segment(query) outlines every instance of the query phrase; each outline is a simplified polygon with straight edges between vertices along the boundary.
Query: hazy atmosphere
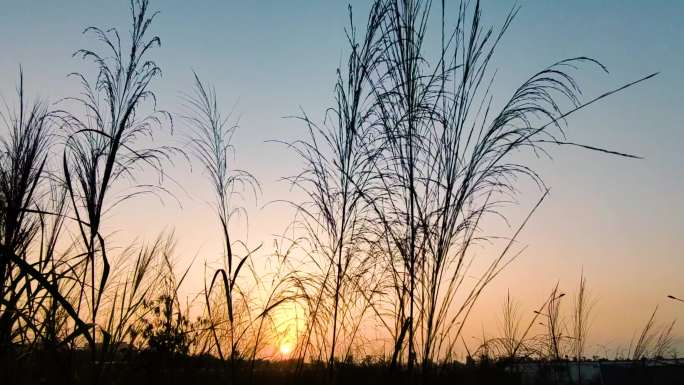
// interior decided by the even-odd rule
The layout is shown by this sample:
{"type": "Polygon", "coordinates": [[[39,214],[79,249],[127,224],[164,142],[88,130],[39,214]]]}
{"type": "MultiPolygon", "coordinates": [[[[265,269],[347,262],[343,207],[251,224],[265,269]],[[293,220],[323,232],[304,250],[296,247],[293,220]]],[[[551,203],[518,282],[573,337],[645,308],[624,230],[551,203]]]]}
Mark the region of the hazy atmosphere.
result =
{"type": "MultiPolygon", "coordinates": [[[[684,66],[684,2],[592,1],[554,2],[530,0],[482,2],[481,28],[494,27],[494,40],[512,10],[517,13],[494,51],[465,126],[479,125],[487,105],[491,121],[527,79],[561,60],[580,57],[598,60],[608,72],[592,62],[570,63],[566,68],[579,87],[577,106],[652,74],[658,74],[579,109],[559,124],[565,136],[543,137],[542,151],[523,145],[507,154],[506,161],[527,166],[539,179],[513,174],[494,179],[511,185],[511,193],[492,187],[493,195],[478,191],[471,202],[500,199],[480,221],[458,219],[483,238],[471,246],[467,229],[448,243],[473,260],[462,276],[464,289],[476,283],[513,237],[506,259],[517,256],[479,292],[460,330],[451,352],[438,347],[434,357],[416,353],[417,362],[453,358],[464,362],[484,341],[502,334],[506,296],[515,300],[523,328],[558,294],[566,294],[560,318],[572,330],[573,308],[583,276],[591,301],[590,329],[582,355],[608,358],[631,357],[640,334],[657,306],[653,328],[670,328],[668,349],[677,357],[684,352],[684,302],[667,296],[684,298],[684,159],[683,70],[684,66]],[[591,146],[556,145],[557,140],[591,146]]],[[[337,323],[306,333],[312,313],[294,284],[286,292],[295,295],[272,310],[265,301],[281,253],[300,239],[277,274],[299,270],[298,282],[317,282],[328,260],[317,257],[326,229],[312,230],[301,209],[313,199],[290,179],[313,167],[296,147],[313,139],[303,115],[322,128],[339,124],[328,109],[338,107],[335,90],[339,67],[346,83],[351,52],[345,31],[349,31],[349,13],[346,1],[201,1],[151,0],[147,17],[158,11],[144,40],[159,36],[162,45],[144,53],[162,70],[146,87],[156,95],[156,108],[170,114],[153,127],[154,139],[144,133],[135,137],[134,148],[173,147],[157,169],[138,163],[111,185],[97,233],[105,237],[113,273],[118,255],[135,256],[139,248],[173,232],[175,242],[172,259],[177,280],[188,270],[177,291],[179,307],[191,320],[211,313],[207,291],[218,268],[234,268],[245,255],[251,271],[236,279],[248,304],[260,303],[249,313],[253,323],[270,311],[274,337],[254,343],[254,357],[267,360],[298,359],[332,363],[349,355],[391,357],[396,345],[399,364],[413,366],[409,344],[386,330],[384,309],[413,305],[413,300],[370,300],[360,289],[349,295],[349,313],[341,317],[359,318],[358,332],[342,328],[339,351],[324,338],[337,323]],[[254,178],[237,196],[229,193],[227,230],[237,262],[228,262],[214,184],[195,149],[197,127],[196,82],[194,72],[212,96],[226,124],[237,128],[227,136],[234,150],[226,154],[228,173],[243,170],[254,178]]],[[[86,96],[80,80],[68,74],[78,72],[94,83],[99,70],[93,59],[71,54],[80,49],[109,52],[93,33],[82,33],[87,26],[119,29],[125,58],[130,45],[131,9],[128,1],[28,1],[5,1],[0,16],[0,89],[5,111],[17,110],[20,67],[27,101],[43,100],[51,111],[63,111],[47,153],[47,169],[63,181],[66,139],[78,129],[66,127],[74,116],[88,122],[85,106],[69,98],[86,96]]],[[[442,14],[447,37],[458,25],[459,1],[432,1],[421,53],[426,59],[426,73],[445,71],[438,61],[442,48],[442,14]]],[[[389,254],[422,237],[414,234],[390,248],[365,241],[375,236],[389,240],[388,206],[380,214],[373,206],[369,228],[383,222],[384,229],[341,237],[338,250],[361,255],[389,254]]],[[[56,249],[101,253],[84,244],[69,208],[75,201],[66,198],[65,221],[56,249]]],[[[373,1],[351,1],[357,40],[363,42],[373,1]]],[[[531,114],[527,124],[537,127],[573,108],[572,99],[556,94],[559,111],[531,114]]],[[[365,91],[362,108],[399,104],[391,92],[385,101],[377,92],[365,91]]],[[[369,75],[368,90],[382,89],[392,76],[369,75]]],[[[463,9],[466,42],[471,28],[475,1],[463,9]]],[[[234,349],[209,347],[203,352],[227,360],[234,349]]],[[[403,314],[386,322],[398,333],[410,317],[403,314]]],[[[154,110],[149,97],[135,115],[140,119],[154,110]]],[[[361,276],[384,264],[381,259],[359,269],[361,276]]],[[[365,144],[376,143],[384,135],[370,133],[365,144]]],[[[398,192],[388,192],[376,201],[390,202],[398,192]]],[[[455,295],[454,308],[465,302],[462,290],[455,295]]],[[[382,21],[379,30],[386,34],[391,21],[382,21]]],[[[97,318],[85,307],[83,321],[97,318]]],[[[441,179],[441,172],[433,168],[426,175],[441,179]]],[[[425,193],[425,207],[438,196],[425,193]]],[[[453,99],[431,96],[437,105],[453,99]]],[[[367,191],[358,200],[370,208],[367,191]]],[[[391,11],[394,3],[414,3],[382,0],[391,11]]],[[[323,159],[340,166],[323,150],[323,159]]],[[[378,73],[390,65],[380,59],[378,73]]],[[[102,296],[103,303],[114,298],[113,292],[102,296]]],[[[336,296],[330,311],[337,318],[336,296]]],[[[432,150],[425,148],[427,168],[432,150]]],[[[378,144],[380,154],[392,147],[378,144]]],[[[231,326],[235,311],[229,302],[231,326]]],[[[541,319],[534,328],[546,329],[541,319]]],[[[430,5],[417,0],[417,8],[430,5]]],[[[368,278],[367,285],[381,278],[368,278]]]]}

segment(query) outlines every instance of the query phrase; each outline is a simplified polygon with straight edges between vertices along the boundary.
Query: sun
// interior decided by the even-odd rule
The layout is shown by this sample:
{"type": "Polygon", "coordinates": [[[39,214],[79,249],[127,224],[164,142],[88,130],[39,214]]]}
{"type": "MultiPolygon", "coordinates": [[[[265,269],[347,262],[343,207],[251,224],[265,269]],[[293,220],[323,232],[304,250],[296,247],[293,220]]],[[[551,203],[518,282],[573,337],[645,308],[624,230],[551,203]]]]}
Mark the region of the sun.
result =
{"type": "Polygon", "coordinates": [[[279,348],[280,353],[283,355],[288,355],[292,350],[292,346],[288,343],[282,343],[279,348]]]}

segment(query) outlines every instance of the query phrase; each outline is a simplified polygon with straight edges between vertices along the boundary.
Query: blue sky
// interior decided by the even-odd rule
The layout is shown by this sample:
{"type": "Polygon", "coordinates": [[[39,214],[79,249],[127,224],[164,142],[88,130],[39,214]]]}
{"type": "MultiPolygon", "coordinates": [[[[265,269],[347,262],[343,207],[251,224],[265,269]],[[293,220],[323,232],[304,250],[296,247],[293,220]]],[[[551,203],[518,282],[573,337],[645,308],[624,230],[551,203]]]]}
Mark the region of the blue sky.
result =
{"type": "MultiPolygon", "coordinates": [[[[684,297],[684,202],[684,114],[684,76],[684,1],[578,1],[568,2],[531,0],[518,2],[522,8],[496,54],[491,68],[499,69],[494,93],[502,99],[531,74],[559,59],[590,55],[609,67],[609,75],[591,69],[577,74],[588,98],[655,71],[659,76],[576,114],[568,123],[567,133],[572,140],[641,155],[645,160],[626,160],[569,148],[552,149],[553,161],[522,156],[538,169],[553,191],[520,239],[531,247],[493,286],[480,304],[482,316],[474,322],[496,327],[489,314],[497,312],[507,289],[529,307],[541,301],[556,281],[572,290],[583,268],[599,301],[595,325],[601,343],[627,344],[633,330],[647,320],[651,308],[660,303],[662,321],[684,317],[684,306],[664,300],[667,293],[684,297]]],[[[319,119],[331,99],[336,67],[344,60],[345,46],[343,28],[348,24],[345,1],[200,1],[156,0],[151,6],[161,11],[152,30],[162,38],[162,47],[152,54],[165,73],[155,84],[161,107],[172,112],[182,112],[180,95],[192,85],[192,70],[215,85],[221,103],[239,117],[240,128],[234,139],[238,166],[249,170],[262,181],[263,193],[258,202],[248,201],[250,243],[268,245],[271,234],[282,232],[291,216],[277,205],[261,206],[274,199],[298,199],[279,178],[297,173],[299,162],[282,147],[264,141],[300,139],[305,130],[296,120],[282,118],[299,113],[300,107],[319,119]]],[[[127,1],[7,1],[0,16],[0,94],[11,102],[21,63],[30,92],[52,101],[79,92],[75,81],[66,77],[69,72],[93,69],[70,54],[78,48],[96,46],[80,32],[88,25],[128,27],[127,1]]],[[[204,183],[201,174],[180,161],[170,172],[184,183],[189,193],[177,192],[182,208],[170,201],[163,205],[145,199],[122,206],[112,217],[112,229],[125,222],[123,236],[146,238],[173,224],[179,237],[179,251],[188,261],[195,253],[213,259],[218,249],[207,207],[208,189],[197,189],[204,183]],[[138,221],[143,207],[146,221],[138,221]]],[[[485,22],[499,26],[513,2],[484,2],[485,22]]],[[[522,184],[521,209],[510,209],[518,219],[539,195],[532,187],[522,184]]],[[[366,1],[353,1],[357,25],[364,24],[366,1]]],[[[492,231],[507,235],[506,226],[492,223],[492,231]]]]}

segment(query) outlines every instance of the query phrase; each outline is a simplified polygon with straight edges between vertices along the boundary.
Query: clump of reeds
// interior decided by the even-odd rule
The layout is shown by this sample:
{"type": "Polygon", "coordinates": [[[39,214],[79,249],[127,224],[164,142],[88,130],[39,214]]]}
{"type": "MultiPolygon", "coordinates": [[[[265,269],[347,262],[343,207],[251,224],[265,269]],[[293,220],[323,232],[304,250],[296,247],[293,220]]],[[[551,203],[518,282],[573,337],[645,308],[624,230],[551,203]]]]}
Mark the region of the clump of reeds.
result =
{"type": "MultiPolygon", "coordinates": [[[[42,326],[38,318],[39,310],[32,306],[34,301],[42,301],[46,291],[32,284],[38,275],[42,278],[51,273],[52,264],[50,248],[38,250],[41,254],[39,259],[32,258],[31,247],[37,239],[43,240],[43,235],[51,239],[45,241],[54,244],[54,234],[50,235],[44,233],[42,210],[43,195],[46,191],[48,178],[47,161],[53,136],[54,123],[46,104],[42,101],[30,102],[25,94],[23,71],[19,70],[18,103],[14,108],[5,105],[6,111],[0,114],[3,134],[0,140],[0,251],[0,316],[0,349],[8,349],[15,340],[30,341],[31,334],[42,335],[42,326]]],[[[52,292],[57,289],[51,284],[52,292]]]]}
{"type": "Polygon", "coordinates": [[[288,145],[304,160],[305,170],[296,176],[287,179],[306,194],[308,201],[294,204],[301,219],[297,223],[305,232],[301,242],[316,265],[316,271],[303,287],[311,298],[315,298],[303,347],[300,353],[302,359],[306,356],[312,334],[318,334],[327,348],[327,362],[331,372],[338,354],[343,358],[349,355],[364,313],[369,310],[368,301],[371,291],[364,298],[360,296],[359,283],[365,279],[372,259],[369,255],[370,207],[366,200],[368,187],[374,177],[374,163],[378,150],[373,135],[372,117],[373,97],[371,77],[381,59],[382,45],[381,24],[387,11],[386,3],[378,0],[372,3],[366,27],[360,37],[353,23],[351,6],[349,10],[350,26],[347,32],[349,52],[346,68],[337,70],[337,80],[334,87],[335,105],[328,110],[323,125],[316,124],[304,113],[300,118],[308,128],[308,138],[288,145]]]}

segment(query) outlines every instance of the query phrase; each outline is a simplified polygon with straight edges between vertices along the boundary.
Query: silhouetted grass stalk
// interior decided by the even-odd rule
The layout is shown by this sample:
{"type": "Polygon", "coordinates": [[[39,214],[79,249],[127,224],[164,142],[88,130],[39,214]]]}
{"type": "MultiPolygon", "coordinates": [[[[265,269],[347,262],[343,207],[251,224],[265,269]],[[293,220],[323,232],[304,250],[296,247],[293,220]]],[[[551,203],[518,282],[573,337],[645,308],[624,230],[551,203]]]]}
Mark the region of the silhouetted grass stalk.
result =
{"type": "MultiPolygon", "coordinates": [[[[218,106],[214,89],[203,84],[195,73],[195,94],[186,98],[192,114],[184,116],[192,131],[191,146],[193,155],[204,167],[213,188],[216,213],[220,221],[226,269],[218,269],[214,274],[205,297],[207,306],[210,306],[209,298],[217,280],[221,279],[229,323],[231,372],[235,373],[235,364],[239,335],[236,331],[234,301],[234,294],[238,277],[241,270],[253,251],[249,251],[242,257],[235,256],[229,230],[230,219],[240,210],[231,206],[231,200],[249,187],[255,194],[259,186],[255,178],[248,172],[230,167],[228,158],[233,151],[231,139],[236,127],[229,125],[227,119],[231,116],[223,116],[218,106]]],[[[214,329],[213,330],[219,355],[224,358],[214,329]]]]}

